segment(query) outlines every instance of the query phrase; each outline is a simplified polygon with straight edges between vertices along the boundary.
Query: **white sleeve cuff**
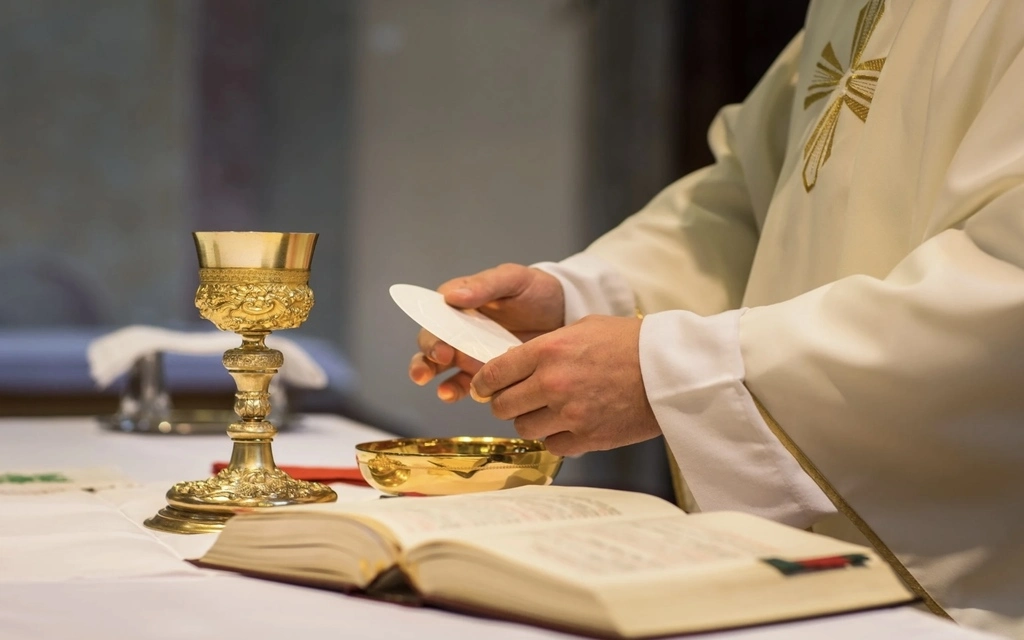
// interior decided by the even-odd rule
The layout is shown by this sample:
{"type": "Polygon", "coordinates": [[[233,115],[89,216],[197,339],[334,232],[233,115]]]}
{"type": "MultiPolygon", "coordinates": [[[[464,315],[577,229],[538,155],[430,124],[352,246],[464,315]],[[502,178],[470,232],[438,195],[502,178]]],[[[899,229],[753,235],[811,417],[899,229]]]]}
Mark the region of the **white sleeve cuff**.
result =
{"type": "Polygon", "coordinates": [[[730,510],[743,511],[797,527],[808,527],[824,515],[836,512],[834,506],[767,427],[743,382],[745,372],[739,343],[739,320],[744,310],[734,310],[705,318],[686,311],[667,311],[645,316],[640,335],[641,370],[647,395],[668,444],[701,511],[730,510]]]}
{"type": "Polygon", "coordinates": [[[571,324],[588,315],[633,316],[636,312],[634,295],[630,286],[624,277],[608,262],[591,255],[580,253],[559,262],[544,262],[531,265],[556,277],[562,285],[565,299],[565,325],[571,324]]]}

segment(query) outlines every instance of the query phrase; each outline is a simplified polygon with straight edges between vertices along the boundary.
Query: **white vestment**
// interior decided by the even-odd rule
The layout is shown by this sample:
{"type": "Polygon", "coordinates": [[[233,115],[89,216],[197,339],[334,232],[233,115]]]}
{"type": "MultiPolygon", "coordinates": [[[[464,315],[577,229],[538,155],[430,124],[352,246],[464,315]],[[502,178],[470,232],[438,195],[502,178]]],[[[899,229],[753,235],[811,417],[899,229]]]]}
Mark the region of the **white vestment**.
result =
{"type": "Polygon", "coordinates": [[[541,265],[561,279],[567,294],[567,321],[589,313],[645,314],[640,337],[641,367],[649,401],[701,509],[739,508],[839,535],[860,537],[817,486],[831,485],[938,604],[959,622],[1024,638],[1024,0],[815,0],[810,7],[805,30],[784,51],[744,104],[723,109],[708,135],[717,163],[675,182],[642,210],[580,254],[558,264],[541,265]],[[785,434],[771,431],[753,403],[756,396],[785,434]],[[821,475],[814,480],[805,472],[808,459],[821,475]]]}

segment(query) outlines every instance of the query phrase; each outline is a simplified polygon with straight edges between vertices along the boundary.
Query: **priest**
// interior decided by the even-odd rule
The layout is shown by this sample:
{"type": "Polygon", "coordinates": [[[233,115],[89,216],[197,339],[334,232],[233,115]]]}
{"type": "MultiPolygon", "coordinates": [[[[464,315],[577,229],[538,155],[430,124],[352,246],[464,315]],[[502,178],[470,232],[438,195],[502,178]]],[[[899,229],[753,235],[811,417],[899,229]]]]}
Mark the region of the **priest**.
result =
{"type": "Polygon", "coordinates": [[[683,178],[581,254],[532,267],[505,265],[442,285],[448,303],[481,310],[529,340],[482,367],[423,332],[409,374],[420,385],[449,369],[455,372],[437,388],[442,399],[454,401],[468,394],[486,401],[524,437],[545,439],[551,450],[565,455],[610,448],[664,435],[684,479],[691,508],[741,510],[874,546],[933,611],[963,624],[1024,637],[1024,3],[1017,0],[816,0],[804,26],[742,105],[724,107],[708,133],[716,163],[683,178]]]}

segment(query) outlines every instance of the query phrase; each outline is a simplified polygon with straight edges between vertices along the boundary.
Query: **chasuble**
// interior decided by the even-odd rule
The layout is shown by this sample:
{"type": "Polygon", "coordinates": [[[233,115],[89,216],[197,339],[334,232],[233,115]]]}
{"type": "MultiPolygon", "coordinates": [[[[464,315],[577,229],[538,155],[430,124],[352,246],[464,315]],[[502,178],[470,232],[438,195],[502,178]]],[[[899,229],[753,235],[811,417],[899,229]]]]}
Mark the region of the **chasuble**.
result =
{"type": "Polygon", "coordinates": [[[575,257],[538,266],[560,278],[566,293],[566,322],[590,313],[645,315],[640,336],[641,368],[649,401],[696,503],[702,509],[740,509],[877,546],[932,610],[965,624],[1024,638],[1024,3],[1017,0],[818,0],[811,3],[806,24],[743,104],[722,109],[708,135],[717,162],[669,186],[645,208],[575,257]]]}

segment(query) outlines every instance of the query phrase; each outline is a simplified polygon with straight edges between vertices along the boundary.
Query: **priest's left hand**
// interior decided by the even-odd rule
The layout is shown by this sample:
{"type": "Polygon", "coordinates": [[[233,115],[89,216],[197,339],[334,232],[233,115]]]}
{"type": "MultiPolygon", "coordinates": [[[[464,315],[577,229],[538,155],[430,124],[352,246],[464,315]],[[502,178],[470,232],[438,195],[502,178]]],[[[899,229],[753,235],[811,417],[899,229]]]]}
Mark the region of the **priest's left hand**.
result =
{"type": "Polygon", "coordinates": [[[574,455],[589,451],[610,449],[646,440],[660,435],[660,429],[647,398],[641,375],[639,352],[640,319],[603,316],[589,316],[578,322],[535,338],[486,363],[472,379],[471,388],[475,400],[490,401],[493,414],[500,419],[513,419],[516,430],[525,439],[543,439],[551,452],[561,455],[574,455]]]}

